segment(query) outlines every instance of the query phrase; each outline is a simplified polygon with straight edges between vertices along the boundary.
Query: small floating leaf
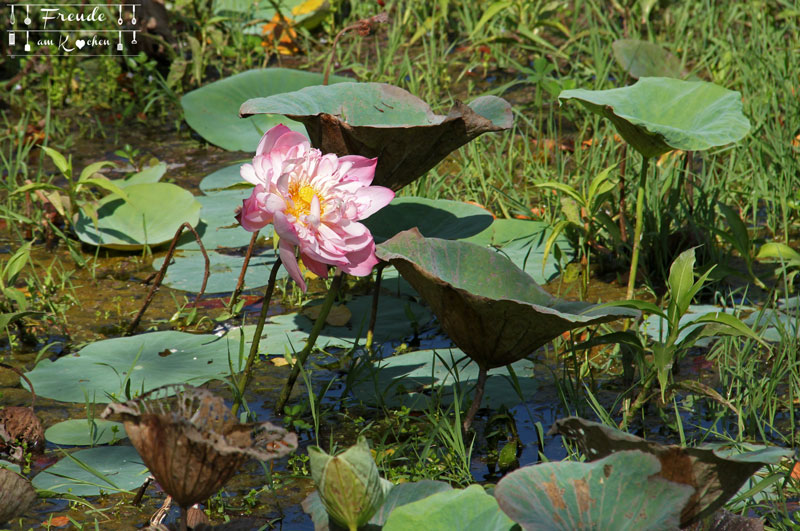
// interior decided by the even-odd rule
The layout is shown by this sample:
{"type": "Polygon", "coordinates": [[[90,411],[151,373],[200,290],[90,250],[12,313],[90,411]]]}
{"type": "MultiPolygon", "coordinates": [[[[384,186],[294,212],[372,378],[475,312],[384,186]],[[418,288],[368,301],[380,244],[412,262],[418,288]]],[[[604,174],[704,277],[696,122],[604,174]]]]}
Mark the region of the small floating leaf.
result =
{"type": "Polygon", "coordinates": [[[55,444],[67,446],[95,446],[109,443],[127,438],[124,428],[121,423],[100,419],[94,419],[90,422],[85,419],[70,419],[50,426],[45,432],[45,437],[48,442],[55,444]]]}
{"type": "Polygon", "coordinates": [[[145,482],[147,469],[142,463],[141,457],[132,446],[106,446],[78,451],[63,457],[60,461],[35,476],[33,486],[38,489],[61,493],[67,493],[78,496],[96,496],[102,493],[111,493],[130,492],[145,482]]]}
{"type": "Polygon", "coordinates": [[[97,208],[98,224],[96,229],[91,217],[81,212],[74,228],[80,240],[88,244],[122,250],[137,250],[147,245],[156,246],[170,241],[181,224],[187,222],[193,226],[198,224],[201,205],[190,192],[173,184],[157,182],[131,185],[124,188],[128,196],[127,201],[113,195],[107,196],[100,201],[97,208]]]}

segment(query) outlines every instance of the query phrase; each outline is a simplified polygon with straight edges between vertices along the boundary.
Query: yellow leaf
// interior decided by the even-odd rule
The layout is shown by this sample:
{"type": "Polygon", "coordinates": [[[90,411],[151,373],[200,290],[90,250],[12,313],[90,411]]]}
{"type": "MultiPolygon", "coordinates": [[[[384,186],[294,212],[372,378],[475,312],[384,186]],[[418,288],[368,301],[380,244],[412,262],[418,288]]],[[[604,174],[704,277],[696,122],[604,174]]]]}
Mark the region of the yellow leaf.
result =
{"type": "Polygon", "coordinates": [[[270,358],[270,362],[275,366],[277,367],[281,367],[289,365],[289,363],[285,358],[281,357],[272,357],[274,358],[270,358]]]}
{"type": "Polygon", "coordinates": [[[294,7],[291,12],[293,16],[301,16],[310,13],[314,12],[323,7],[327,0],[306,0],[306,1],[294,7]]]}

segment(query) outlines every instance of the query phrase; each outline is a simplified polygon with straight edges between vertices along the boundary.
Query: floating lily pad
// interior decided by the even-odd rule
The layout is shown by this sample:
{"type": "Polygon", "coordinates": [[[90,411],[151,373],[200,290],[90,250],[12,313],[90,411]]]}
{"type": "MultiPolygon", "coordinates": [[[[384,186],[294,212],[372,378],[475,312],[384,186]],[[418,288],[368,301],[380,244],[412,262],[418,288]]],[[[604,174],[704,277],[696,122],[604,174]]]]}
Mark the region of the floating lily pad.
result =
{"type": "MultiPolygon", "coordinates": [[[[217,193],[206,196],[200,196],[195,198],[202,206],[200,213],[200,221],[195,229],[207,250],[244,247],[249,244],[252,234],[241,227],[234,218],[235,207],[242,207],[242,200],[235,194],[217,193]]],[[[179,240],[177,249],[192,250],[200,250],[193,234],[186,230],[179,240]]],[[[261,230],[260,234],[266,238],[272,238],[272,225],[268,225],[261,230]]]]}
{"type": "Polygon", "coordinates": [[[51,443],[66,446],[94,446],[111,443],[128,437],[121,423],[100,419],[93,419],[91,424],[85,419],[71,419],[54,424],[45,431],[45,439],[51,443]]]}
{"type": "Polygon", "coordinates": [[[790,315],[779,311],[767,309],[760,312],[756,311],[743,320],[745,324],[757,330],[760,337],[766,341],[778,343],[800,337],[800,326],[796,314],[790,315]]]}
{"type": "Polygon", "coordinates": [[[650,454],[661,463],[661,469],[654,472],[667,480],[692,487],[695,492],[680,508],[680,527],[685,527],[710,515],[723,506],[755,472],[765,465],[778,463],[781,459],[793,457],[794,452],[788,449],[772,447],[759,447],[755,450],[737,453],[730,450],[730,446],[719,444],[696,448],[687,448],[676,445],[666,445],[646,440],[610,427],[576,417],[558,419],[551,430],[551,434],[558,433],[575,442],[589,460],[601,459],[618,454],[623,451],[634,450],[650,454]]]}
{"type": "Polygon", "coordinates": [[[160,181],[167,171],[167,166],[166,162],[160,162],[160,163],[147,167],[140,171],[123,179],[112,180],[114,184],[121,188],[125,188],[132,185],[139,184],[152,184],[160,181]]]}
{"type": "Polygon", "coordinates": [[[434,114],[428,104],[401,88],[381,83],[340,83],[335,85],[310,87],[293,92],[248,100],[239,108],[242,117],[264,114],[281,114],[305,124],[312,145],[326,153],[379,157],[373,184],[397,190],[414,181],[436,165],[451,152],[485,132],[507,130],[513,123],[510,105],[503,99],[492,96],[479,97],[468,105],[457,102],[446,116],[434,114]]]}
{"type": "MultiPolygon", "coordinates": [[[[270,116],[257,116],[242,120],[238,115],[240,105],[248,99],[266,97],[316,85],[321,85],[324,74],[283,68],[252,69],[214,82],[185,94],[181,101],[187,123],[207,141],[227,150],[254,152],[263,134],[273,126],[283,123],[294,130],[304,132],[302,125],[287,119],[270,116]]],[[[331,76],[329,83],[338,83],[349,79],[339,76],[331,76]]]]}
{"type": "Polygon", "coordinates": [[[544,463],[518,469],[501,479],[494,492],[501,509],[524,529],[545,531],[585,529],[632,530],[669,530],[678,528],[681,509],[695,491],[691,486],[675,483],[657,476],[662,467],[657,457],[638,451],[621,451],[593,463],[559,462],[544,463]]]}
{"type": "Polygon", "coordinates": [[[402,231],[415,227],[425,236],[446,239],[461,239],[476,235],[488,228],[493,223],[493,217],[488,211],[475,205],[451,200],[435,200],[418,197],[397,197],[388,205],[374,214],[364,221],[377,243],[385,241],[402,231]]]}
{"type": "Polygon", "coordinates": [[[598,91],[579,89],[561,91],[559,101],[574,99],[591,111],[612,121],[622,137],[646,158],[657,157],[674,149],[698,151],[738,141],[748,133],[750,126],[748,119],[742,114],[741,94],[708,82],[696,81],[685,81],[663,77],[645,77],[632,86],[598,91]]]}
{"type": "MultiPolygon", "coordinates": [[[[414,302],[394,297],[382,297],[380,301],[374,339],[378,342],[399,341],[414,335],[415,328],[408,314],[413,317],[419,327],[428,323],[431,318],[430,311],[414,302]]],[[[303,348],[313,325],[313,321],[301,313],[291,313],[270,317],[264,328],[263,335],[259,344],[261,353],[272,355],[282,355],[286,352],[299,351],[303,348]]],[[[350,300],[346,304],[352,315],[350,322],[347,326],[325,326],[315,344],[319,348],[339,346],[344,347],[352,345],[358,338],[363,345],[370,316],[371,297],[363,296],[350,300]]],[[[246,342],[251,343],[255,325],[244,326],[246,342]]],[[[233,337],[238,339],[238,333],[234,330],[233,337]]]]}
{"type": "Polygon", "coordinates": [[[181,224],[187,222],[193,226],[198,224],[201,205],[190,192],[173,184],[157,182],[131,185],[124,188],[129,197],[127,201],[112,195],[102,199],[97,207],[98,225],[96,229],[92,219],[81,211],[74,229],[80,240],[88,244],[123,250],[137,250],[147,245],[156,246],[170,241],[181,224]]]}
{"type": "Polygon", "coordinates": [[[679,59],[659,45],[645,41],[634,39],[620,39],[611,43],[615,59],[630,76],[637,79],[644,77],[659,77],[680,78],[684,77],[679,59]]]}
{"type": "Polygon", "coordinates": [[[392,263],[432,308],[444,330],[459,348],[487,369],[508,364],[525,357],[536,349],[569,330],[639,314],[622,308],[597,309],[593,304],[560,300],[547,293],[529,276],[504,257],[488,249],[471,243],[423,237],[413,228],[377,246],[377,257],[392,263]]]}
{"type": "Polygon", "coordinates": [[[32,484],[37,489],[60,493],[68,493],[78,496],[95,496],[104,493],[113,494],[132,491],[143,484],[147,476],[147,469],[142,463],[141,458],[134,448],[129,446],[106,446],[79,451],[63,456],[60,461],[35,476],[32,484]],[[91,469],[98,473],[94,474],[91,469]]]}
{"type": "Polygon", "coordinates": [[[251,195],[253,187],[237,189],[226,189],[229,187],[237,184],[246,183],[241,176],[240,169],[244,162],[249,162],[249,158],[240,164],[236,164],[222,168],[208,175],[201,180],[199,184],[200,189],[206,195],[229,194],[239,196],[240,200],[244,200],[251,195]]]}
{"type": "MultiPolygon", "coordinates": [[[[480,233],[465,240],[481,245],[492,247],[528,274],[538,283],[546,283],[560,273],[559,265],[552,251],[544,261],[546,243],[552,231],[552,227],[545,222],[513,219],[496,219],[489,227],[480,233]]],[[[564,255],[563,261],[569,261],[575,252],[568,239],[562,233],[554,242],[564,255]]]]}
{"type": "MultiPolygon", "coordinates": [[[[198,251],[177,251],[162,283],[174,289],[198,293],[201,289],[205,263],[202,253],[198,251]]],[[[214,251],[207,251],[210,263],[210,272],[205,292],[207,294],[231,292],[235,289],[244,260],[244,253],[233,255],[224,254],[214,251]]],[[[245,276],[245,289],[252,289],[264,286],[268,283],[270,271],[276,260],[273,250],[266,250],[259,254],[254,254],[251,258],[245,276]]],[[[153,260],[153,269],[159,269],[163,263],[164,257],[153,260]]],[[[281,267],[278,273],[278,278],[284,278],[287,274],[285,268],[281,267]]]]}
{"type": "Polygon", "coordinates": [[[390,514],[383,529],[385,531],[418,531],[424,529],[438,529],[452,531],[510,531],[516,527],[513,521],[500,511],[496,498],[488,494],[481,485],[472,485],[465,489],[455,489],[442,492],[426,497],[421,500],[397,507],[390,514]]]}
{"type": "MultiPolygon", "coordinates": [[[[424,410],[433,403],[452,404],[455,390],[462,402],[477,382],[479,369],[464,353],[457,349],[437,349],[433,350],[423,350],[382,359],[357,374],[352,388],[356,398],[370,405],[394,407],[404,406],[417,410],[424,410]]],[[[511,407],[532,398],[539,384],[533,378],[533,364],[523,359],[511,365],[520,388],[521,396],[517,392],[507,367],[489,370],[484,395],[484,406],[497,409],[502,405],[511,407]]]]}
{"type": "Polygon", "coordinates": [[[229,352],[236,371],[239,345],[237,336],[222,338],[212,335],[203,335],[169,331],[163,331],[105,340],[89,344],[75,354],[64,356],[54,362],[43,360],[31,371],[26,373],[38,395],[65,402],[84,403],[86,399],[96,403],[105,403],[124,397],[125,381],[128,377],[130,393],[134,395],[168,384],[190,383],[198,385],[213,379],[221,379],[229,376],[229,352]]]}

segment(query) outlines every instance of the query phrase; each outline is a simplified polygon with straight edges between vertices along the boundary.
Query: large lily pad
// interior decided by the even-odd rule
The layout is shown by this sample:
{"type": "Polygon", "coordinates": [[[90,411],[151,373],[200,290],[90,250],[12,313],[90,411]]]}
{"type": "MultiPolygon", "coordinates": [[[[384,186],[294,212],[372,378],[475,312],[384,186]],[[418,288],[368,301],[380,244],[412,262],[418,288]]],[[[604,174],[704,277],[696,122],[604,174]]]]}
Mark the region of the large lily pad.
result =
{"type": "Polygon", "coordinates": [[[124,397],[125,388],[129,387],[132,396],[164,385],[186,383],[198,385],[213,379],[221,379],[230,375],[229,352],[234,370],[238,370],[239,341],[236,336],[221,338],[214,335],[203,335],[169,331],[163,331],[105,340],[89,344],[75,354],[62,357],[54,362],[43,360],[31,371],[26,373],[38,395],[65,402],[83,403],[87,400],[97,403],[106,403],[124,397]]]}
{"type": "MultiPolygon", "coordinates": [[[[188,250],[176,252],[164,278],[163,284],[175,289],[198,293],[202,286],[205,262],[201,252],[188,250]]],[[[239,253],[232,255],[214,251],[207,251],[210,263],[210,272],[205,293],[210,294],[231,292],[235,289],[244,260],[244,253],[239,253]]],[[[251,257],[245,276],[245,289],[254,289],[268,284],[269,273],[276,259],[273,250],[266,250],[251,257]]],[[[164,257],[153,260],[153,268],[158,270],[162,266],[164,257]]],[[[278,273],[278,279],[287,276],[285,268],[281,267],[278,273]]]]}
{"type": "Polygon", "coordinates": [[[630,76],[637,79],[644,77],[659,77],[680,78],[684,77],[679,59],[672,54],[656,44],[636,39],[620,39],[611,43],[615,59],[630,76]]]}
{"type": "Polygon", "coordinates": [[[657,476],[661,468],[659,460],[654,456],[638,451],[621,451],[593,463],[553,462],[524,467],[505,476],[497,485],[495,493],[501,509],[527,531],[573,530],[582,529],[648,531],[678,529],[680,510],[695,491],[691,486],[674,483],[657,476]]]}
{"type": "Polygon", "coordinates": [[[418,197],[398,197],[385,207],[374,214],[364,221],[377,243],[385,241],[402,231],[415,227],[425,236],[446,239],[461,239],[476,235],[486,230],[493,223],[493,217],[487,210],[472,204],[448,200],[435,200],[418,197]]]}
{"type": "Polygon", "coordinates": [[[146,245],[156,246],[170,241],[181,224],[187,222],[193,226],[198,224],[201,205],[190,192],[173,184],[156,182],[130,185],[124,188],[129,200],[126,201],[113,195],[107,196],[100,201],[97,208],[98,224],[96,229],[92,219],[81,211],[75,227],[78,238],[87,244],[123,250],[138,250],[146,245]]]}
{"type": "MultiPolygon", "coordinates": [[[[322,84],[323,74],[283,68],[268,68],[251,70],[214,82],[185,94],[181,101],[187,123],[207,141],[227,150],[251,152],[255,150],[262,135],[269,129],[280,122],[295,130],[303,132],[303,128],[299,123],[268,116],[257,116],[242,120],[238,117],[239,106],[249,98],[260,98],[322,84]]],[[[348,79],[340,76],[331,76],[329,83],[338,83],[348,79]]]]}
{"type": "Polygon", "coordinates": [[[657,157],[674,149],[698,151],[738,141],[746,135],[750,128],[750,123],[742,113],[741,94],[708,82],[696,81],[685,81],[663,77],[645,77],[632,86],[598,91],[579,89],[561,91],[559,101],[574,99],[591,111],[612,121],[622,137],[646,158],[657,157]]]}
{"type": "MultiPolygon", "coordinates": [[[[456,390],[460,399],[464,400],[478,380],[478,367],[462,352],[457,349],[438,349],[434,350],[423,350],[382,359],[357,373],[352,388],[357,398],[370,405],[396,407],[404,406],[417,410],[427,409],[433,403],[446,405],[453,402],[456,390]]],[[[511,365],[522,395],[517,393],[507,367],[489,370],[482,403],[487,407],[498,408],[503,405],[512,407],[532,397],[539,385],[533,378],[533,364],[523,359],[511,365]]]]}
{"type": "Polygon", "coordinates": [[[557,420],[550,433],[558,433],[575,442],[590,460],[600,459],[622,451],[635,450],[654,455],[661,462],[661,471],[656,471],[663,479],[691,486],[695,492],[683,505],[680,515],[680,526],[685,527],[712,514],[726,503],[755,472],[765,465],[778,463],[781,459],[792,457],[794,452],[785,448],[761,447],[757,450],[734,454],[730,453],[729,448],[722,445],[710,445],[698,448],[686,448],[676,445],[666,445],[646,440],[607,426],[575,417],[557,420]]]}
{"type": "Polygon", "coordinates": [[[230,194],[238,196],[242,201],[252,194],[252,186],[235,189],[227,189],[228,187],[238,184],[250,184],[242,179],[240,171],[242,164],[249,161],[249,159],[240,164],[235,164],[224,167],[208,175],[201,180],[199,184],[199,188],[203,193],[208,195],[225,194],[230,194]]]}
{"type": "Polygon", "coordinates": [[[79,451],[63,457],[60,461],[37,475],[33,480],[33,486],[38,489],[60,493],[68,493],[78,496],[95,496],[104,493],[116,494],[122,492],[129,492],[139,487],[147,478],[147,469],[142,463],[141,457],[132,446],[105,446],[79,451]]]}
{"type": "Polygon", "coordinates": [[[487,369],[502,366],[526,357],[531,352],[567,331],[577,328],[614,320],[623,316],[635,316],[637,312],[619,308],[598,309],[592,304],[560,300],[547,293],[529,276],[500,254],[472,243],[424,237],[412,228],[377,246],[377,257],[392,263],[432,308],[444,330],[461,350],[487,369]]]}
{"type": "Polygon", "coordinates": [[[486,492],[481,485],[472,485],[468,488],[448,490],[426,497],[421,500],[398,507],[392,511],[383,528],[384,531],[418,531],[424,529],[438,529],[452,531],[470,531],[474,530],[491,531],[509,531],[515,528],[514,522],[499,510],[497,500],[486,492]]]}
{"type": "Polygon", "coordinates": [[[512,124],[511,107],[505,100],[492,96],[479,97],[468,105],[457,102],[446,116],[434,114],[428,104],[399,87],[381,83],[342,83],[334,85],[309,87],[295,92],[248,100],[239,108],[242,117],[261,114],[282,114],[305,125],[313,146],[325,152],[340,155],[359,155],[379,158],[373,184],[398,190],[424,174],[450,153],[483,133],[508,129],[512,124]]]}

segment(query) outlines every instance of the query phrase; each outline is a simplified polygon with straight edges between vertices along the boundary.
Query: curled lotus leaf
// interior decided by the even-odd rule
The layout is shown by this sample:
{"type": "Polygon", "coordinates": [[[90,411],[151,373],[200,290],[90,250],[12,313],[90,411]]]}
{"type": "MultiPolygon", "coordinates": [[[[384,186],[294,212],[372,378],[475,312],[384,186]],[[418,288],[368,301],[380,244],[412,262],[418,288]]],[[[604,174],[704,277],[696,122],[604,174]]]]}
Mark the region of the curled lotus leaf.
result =
{"type": "Polygon", "coordinates": [[[661,464],[660,476],[670,481],[691,486],[695,491],[682,508],[680,526],[685,527],[711,515],[737,493],[742,485],[756,472],[765,465],[778,463],[781,459],[794,456],[792,450],[774,447],[760,447],[754,450],[736,454],[729,453],[727,446],[716,444],[695,448],[662,444],[644,439],[604,425],[576,417],[569,417],[555,421],[550,434],[560,434],[573,441],[590,460],[601,459],[616,452],[634,450],[648,453],[658,458],[661,464]]]}
{"type": "Polygon", "coordinates": [[[512,364],[567,331],[581,327],[612,321],[621,317],[636,316],[638,312],[620,308],[599,308],[594,304],[567,301],[553,297],[545,291],[528,275],[505,257],[487,248],[467,242],[425,238],[415,229],[410,229],[377,246],[376,256],[391,263],[430,305],[444,330],[461,350],[486,369],[512,364]]]}
{"type": "Polygon", "coordinates": [[[661,464],[655,456],[639,451],[622,451],[590,463],[568,462],[551,462],[521,468],[505,476],[496,486],[495,495],[501,509],[526,531],[549,531],[582,529],[645,530],[677,530],[681,508],[695,491],[691,486],[672,482],[658,476],[661,464]]]}
{"type": "Polygon", "coordinates": [[[282,457],[297,448],[297,436],[267,422],[240,424],[232,415],[222,399],[207,390],[185,386],[169,386],[154,390],[134,400],[122,403],[111,403],[101,415],[103,419],[115,414],[121,416],[130,439],[145,464],[162,487],[180,506],[185,508],[205,500],[222,488],[242,464],[251,458],[265,461],[282,457]]]}
{"type": "Polygon", "coordinates": [[[457,101],[447,115],[436,115],[425,102],[399,87],[382,83],[358,83],[346,82],[333,85],[308,87],[297,91],[246,101],[240,108],[240,117],[262,114],[281,114],[304,124],[313,146],[327,153],[334,153],[339,156],[358,155],[378,159],[373,185],[384,186],[396,191],[417,179],[437,164],[450,153],[483,133],[500,131],[510,128],[513,122],[510,105],[503,99],[493,96],[480,96],[467,105],[457,101]]]}
{"type": "Polygon", "coordinates": [[[746,135],[750,128],[749,120],[743,115],[741,94],[708,82],[698,81],[686,81],[664,77],[644,77],[632,86],[603,90],[574,89],[562,91],[559,95],[559,101],[574,99],[589,110],[610,120],[624,139],[646,158],[657,157],[674,149],[699,151],[738,141],[746,135]]]}
{"type": "Polygon", "coordinates": [[[0,501],[0,524],[4,523],[17,517],[25,513],[32,504],[36,501],[37,495],[30,481],[11,470],[0,466],[0,501]]]}

